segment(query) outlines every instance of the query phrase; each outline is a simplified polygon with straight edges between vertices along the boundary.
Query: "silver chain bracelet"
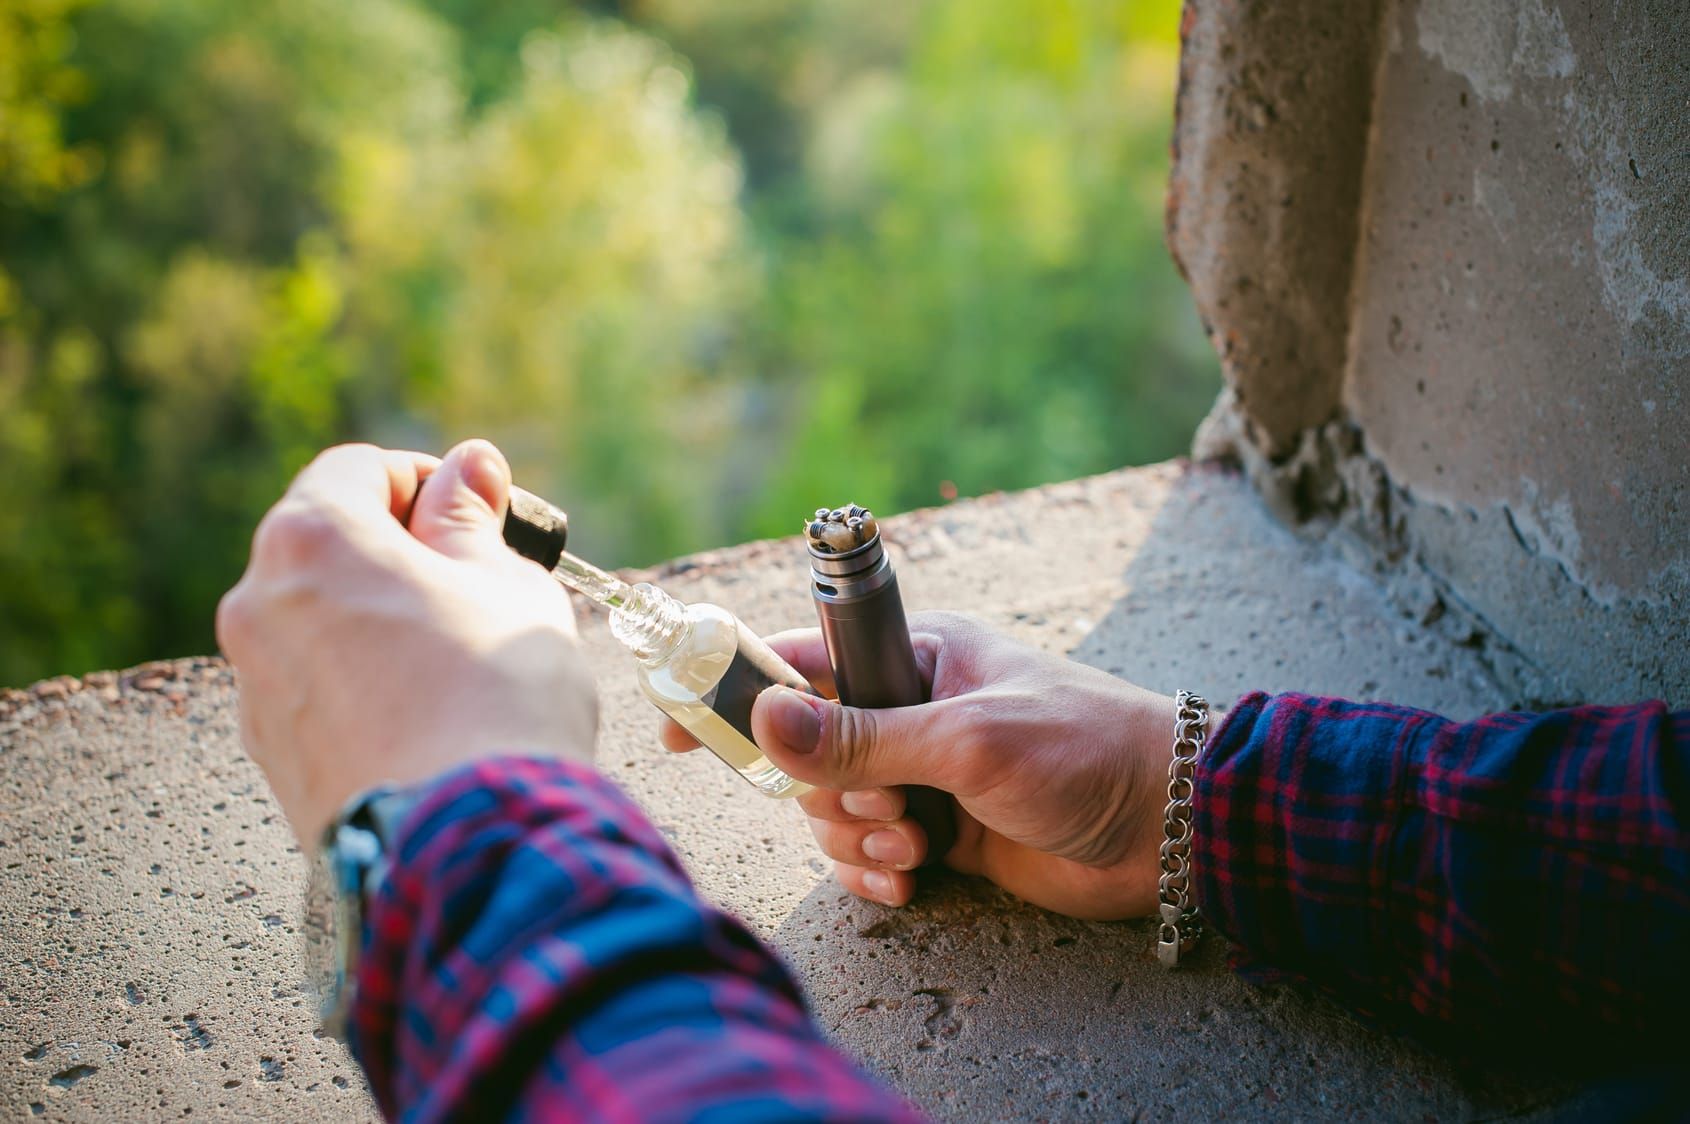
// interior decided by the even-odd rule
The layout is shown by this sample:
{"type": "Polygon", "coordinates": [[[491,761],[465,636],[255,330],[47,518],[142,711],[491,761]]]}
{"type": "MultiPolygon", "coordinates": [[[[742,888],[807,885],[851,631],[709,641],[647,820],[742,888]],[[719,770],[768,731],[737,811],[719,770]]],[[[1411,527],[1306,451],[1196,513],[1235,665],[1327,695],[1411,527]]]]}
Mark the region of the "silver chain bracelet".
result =
{"type": "Polygon", "coordinates": [[[1202,934],[1201,920],[1190,898],[1190,858],[1192,835],[1192,802],[1196,764],[1204,742],[1209,709],[1206,699],[1182,690],[1176,695],[1176,730],[1169,770],[1168,799],[1164,812],[1165,837],[1160,850],[1158,958],[1166,968],[1178,967],[1181,956],[1190,952],[1202,934]]]}

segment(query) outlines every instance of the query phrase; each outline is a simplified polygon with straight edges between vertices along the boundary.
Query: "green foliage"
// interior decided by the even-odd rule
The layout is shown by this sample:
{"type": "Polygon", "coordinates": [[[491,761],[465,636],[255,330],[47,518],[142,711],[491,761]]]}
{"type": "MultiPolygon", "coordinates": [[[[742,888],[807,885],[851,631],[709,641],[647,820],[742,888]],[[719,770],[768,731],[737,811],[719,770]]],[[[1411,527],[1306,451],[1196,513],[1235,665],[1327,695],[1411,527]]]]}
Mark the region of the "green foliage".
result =
{"type": "Polygon", "coordinates": [[[84,181],[93,171],[88,153],[64,146],[59,115],[86,96],[86,76],[68,60],[75,39],[69,18],[88,0],[11,0],[0,7],[0,196],[33,199],[84,181]]]}
{"type": "Polygon", "coordinates": [[[1172,283],[1153,214],[1160,204],[1171,52],[1134,43],[1113,4],[1032,0],[985,5],[951,0],[926,6],[901,75],[868,70],[841,87],[820,113],[808,157],[814,204],[805,209],[804,252],[784,254],[772,289],[773,335],[790,365],[808,375],[791,386],[799,403],[796,449],[849,449],[839,464],[794,480],[775,479],[758,511],[758,530],[787,531],[809,496],[849,493],[883,509],[935,502],[949,485],[966,494],[1063,478],[1181,452],[1214,387],[1193,375],[1192,332],[1183,292],[1172,283]]]}
{"type": "Polygon", "coordinates": [[[368,195],[353,218],[355,264],[379,303],[390,292],[413,294],[370,336],[399,380],[399,397],[437,433],[495,433],[528,487],[551,494],[575,512],[581,548],[612,559],[697,537],[692,521],[709,473],[698,470],[720,446],[707,420],[728,408],[710,382],[719,352],[747,298],[737,162],[718,124],[691,111],[684,63],[658,42],[610,24],[581,23],[528,35],[511,93],[429,152],[393,153],[395,189],[368,195]]]}
{"type": "Polygon", "coordinates": [[[4,120],[13,121],[13,101],[54,108],[53,144],[84,170],[76,175],[31,174],[0,206],[0,470],[11,489],[0,534],[0,682],[211,647],[210,616],[218,594],[237,576],[253,522],[313,450],[354,430],[342,400],[348,366],[331,266],[341,146],[366,133],[402,138],[424,129],[456,95],[439,81],[444,31],[407,4],[377,0],[345,8],[319,0],[256,0],[235,7],[209,0],[95,0],[57,8],[57,31],[32,40],[52,42],[53,67],[79,75],[73,96],[7,92],[4,120]]]}
{"type": "Polygon", "coordinates": [[[1089,472],[1179,452],[1217,381],[1161,241],[1160,217],[1178,5],[1171,0],[937,0],[867,7],[850,0],[641,0],[580,6],[560,0],[249,0],[0,0],[0,480],[0,683],[210,648],[214,601],[240,572],[253,523],[316,448],[350,437],[432,448],[481,432],[508,449],[522,481],[570,506],[582,550],[617,565],[792,529],[804,511],[850,497],[888,509],[1089,472]]]}

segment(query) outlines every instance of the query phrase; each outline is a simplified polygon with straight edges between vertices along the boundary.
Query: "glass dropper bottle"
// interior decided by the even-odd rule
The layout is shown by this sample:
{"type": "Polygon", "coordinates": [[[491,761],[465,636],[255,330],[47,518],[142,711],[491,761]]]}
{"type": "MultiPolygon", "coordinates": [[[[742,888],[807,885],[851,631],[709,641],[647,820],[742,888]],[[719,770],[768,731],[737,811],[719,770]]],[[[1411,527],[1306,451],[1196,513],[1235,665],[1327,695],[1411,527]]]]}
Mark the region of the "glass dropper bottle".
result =
{"type": "Polygon", "coordinates": [[[565,551],[552,571],[555,578],[610,610],[610,631],[637,659],[637,682],[646,697],[765,795],[779,798],[796,796],[809,788],[772,764],[751,739],[750,707],[764,688],[779,683],[810,693],[812,686],[728,610],[710,603],[685,604],[650,583],[629,584],[565,551]]]}
{"type": "Polygon", "coordinates": [[[637,660],[637,681],[646,697],[765,795],[778,798],[797,796],[811,787],[790,777],[768,760],[752,739],[750,715],[756,696],[776,683],[813,694],[813,687],[728,610],[710,603],[685,604],[650,583],[630,584],[565,550],[568,517],[561,510],[521,489],[513,488],[503,536],[515,551],[547,567],[555,579],[610,611],[610,632],[637,660]]]}

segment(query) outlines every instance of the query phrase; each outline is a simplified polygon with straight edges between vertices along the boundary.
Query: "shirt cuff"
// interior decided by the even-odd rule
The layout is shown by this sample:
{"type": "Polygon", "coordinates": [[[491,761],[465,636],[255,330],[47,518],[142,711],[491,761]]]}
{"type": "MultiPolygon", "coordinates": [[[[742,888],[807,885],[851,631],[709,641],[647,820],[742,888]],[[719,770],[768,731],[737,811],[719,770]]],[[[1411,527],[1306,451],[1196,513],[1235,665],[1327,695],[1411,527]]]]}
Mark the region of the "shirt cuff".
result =
{"type": "Polygon", "coordinates": [[[1292,694],[1272,696],[1257,691],[1238,701],[1199,758],[1194,785],[1192,887],[1207,923],[1234,943],[1236,967],[1259,982],[1283,979],[1312,982],[1364,1013],[1378,1006],[1394,978],[1386,870],[1402,809],[1403,783],[1420,732],[1438,716],[1403,708],[1292,694]]]}
{"type": "Polygon", "coordinates": [[[389,843],[390,871],[366,905],[362,950],[348,1023],[349,1041],[385,1110],[412,1099],[411,1077],[430,1068],[417,1048],[430,1041],[469,1037],[477,1008],[465,998],[486,991],[500,959],[526,947],[565,916],[577,918],[610,909],[618,897],[668,898],[682,909],[696,909],[693,888],[674,852],[633,801],[586,763],[562,759],[507,756],[483,759],[452,770],[416,788],[419,799],[389,843]]]}

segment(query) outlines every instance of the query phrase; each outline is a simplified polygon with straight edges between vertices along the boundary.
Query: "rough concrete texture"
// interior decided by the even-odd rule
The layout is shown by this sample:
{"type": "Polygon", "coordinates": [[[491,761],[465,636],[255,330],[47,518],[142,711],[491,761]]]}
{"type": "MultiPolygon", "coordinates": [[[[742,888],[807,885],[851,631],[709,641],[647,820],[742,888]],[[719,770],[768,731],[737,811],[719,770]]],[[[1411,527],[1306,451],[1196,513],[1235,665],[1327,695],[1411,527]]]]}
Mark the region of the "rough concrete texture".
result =
{"type": "Polygon", "coordinates": [[[1186,0],[1181,29],[1182,49],[1167,216],[1168,241],[1216,347],[1229,385],[1242,402],[1251,437],[1275,458],[1291,451],[1302,431],[1330,420],[1339,408],[1357,230],[1381,0],[1332,3],[1321,0],[1186,0]]]}
{"type": "Polygon", "coordinates": [[[1333,208],[1333,229],[1289,221],[1265,239],[1255,217],[1298,197],[1284,186],[1353,175],[1360,163],[1334,163],[1326,142],[1309,143],[1297,123],[1306,95],[1339,85],[1310,62],[1316,36],[1305,33],[1301,48],[1245,47],[1271,5],[1191,0],[1186,21],[1212,30],[1188,40],[1183,70],[1209,80],[1181,86],[1179,135],[1208,138],[1191,158],[1182,144],[1170,200],[1173,237],[1223,356],[1243,337],[1263,365],[1227,364],[1231,391],[1198,451],[1221,451],[1216,428],[1238,429],[1235,450],[1268,490],[1290,498],[1292,516],[1329,515],[1364,527],[1375,561],[1401,562],[1410,581],[1435,583],[1447,602],[1519,656],[1515,695],[1616,702],[1649,695],[1690,703],[1690,435],[1681,423],[1690,350],[1690,7],[1678,0],[1410,0],[1347,12],[1347,19],[1380,19],[1369,58],[1371,89],[1350,105],[1368,124],[1356,208],[1333,208]],[[1259,326],[1282,301],[1295,308],[1311,297],[1326,302],[1327,320],[1301,316],[1298,349],[1267,350],[1277,338],[1259,326]],[[1354,434],[1334,443],[1327,418],[1308,408],[1288,434],[1282,395],[1326,405],[1341,377],[1341,419],[1354,434]],[[1209,256],[1188,253],[1181,235],[1223,206],[1238,216],[1209,256]],[[1314,281],[1301,274],[1331,256],[1336,236],[1351,238],[1351,256],[1314,281]],[[1287,90],[1249,120],[1236,107],[1250,90],[1287,90]],[[1242,275],[1272,281],[1222,302],[1213,296],[1242,275]],[[1338,488],[1342,476],[1380,487],[1338,488]]]}
{"type": "MultiPolygon", "coordinates": [[[[583,634],[603,693],[602,766],[638,799],[678,849],[704,891],[776,943],[799,972],[828,1033],[940,1119],[1162,1118],[1449,1119],[1552,1111],[1560,1092],[1531,1078],[1468,1070],[1290,991],[1247,987],[1226,970],[1219,941],[1208,942],[1195,969],[1168,975],[1155,962],[1149,923],[1083,924],[1024,906],[985,886],[943,876],[913,907],[897,912],[851,899],[836,886],[793,805],[765,800],[705,753],[671,759],[654,746],[655,712],[636,693],[629,665],[598,617],[583,612],[583,634]]],[[[314,1036],[295,935],[303,866],[259,773],[238,748],[232,680],[217,660],[186,660],[79,680],[53,680],[0,699],[0,1107],[60,1119],[198,1117],[357,1119],[373,1112],[356,1070],[338,1045],[314,1036]]],[[[1035,645],[1077,657],[1161,690],[1195,686],[1223,703],[1254,687],[1385,697],[1466,716],[1502,699],[1475,652],[1427,632],[1343,561],[1277,525],[1239,475],[1166,464],[887,520],[910,607],[969,610],[1035,645]]],[[[727,604],[763,632],[812,622],[801,545],[781,540],[675,562],[652,575],[679,596],[727,604]]]]}
{"type": "Polygon", "coordinates": [[[1524,0],[1512,4],[1426,1],[1397,8],[1387,23],[1367,181],[1346,404],[1390,478],[1417,500],[1406,529],[1429,564],[1510,641],[1543,662],[1571,695],[1614,701],[1645,694],[1690,701],[1690,435],[1683,423],[1690,356],[1690,8],[1679,0],[1524,0]]]}

